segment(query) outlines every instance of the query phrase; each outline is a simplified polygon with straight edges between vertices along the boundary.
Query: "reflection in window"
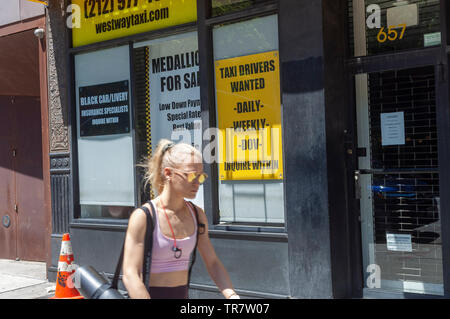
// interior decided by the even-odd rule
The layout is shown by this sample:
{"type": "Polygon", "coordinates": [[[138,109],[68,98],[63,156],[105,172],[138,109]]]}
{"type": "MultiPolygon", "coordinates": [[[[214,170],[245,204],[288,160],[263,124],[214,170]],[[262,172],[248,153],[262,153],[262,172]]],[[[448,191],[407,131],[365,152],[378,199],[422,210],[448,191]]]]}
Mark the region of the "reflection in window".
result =
{"type": "Polygon", "coordinates": [[[361,56],[379,54],[393,52],[410,49],[416,49],[438,45],[441,41],[439,12],[440,8],[439,0],[349,0],[349,20],[350,44],[355,56],[361,56]]]}
{"type": "Polygon", "coordinates": [[[117,206],[111,206],[89,205],[81,205],[81,218],[103,218],[124,219],[128,219],[135,207],[117,206]]]}
{"type": "Polygon", "coordinates": [[[271,0],[212,0],[212,16],[218,16],[226,14],[232,12],[246,9],[252,7],[253,5],[268,2],[271,0]]]}
{"type": "Polygon", "coordinates": [[[214,30],[214,52],[216,60],[270,51],[278,48],[277,16],[269,16],[267,17],[259,18],[239,23],[230,24],[221,26],[217,26],[214,30]]]}

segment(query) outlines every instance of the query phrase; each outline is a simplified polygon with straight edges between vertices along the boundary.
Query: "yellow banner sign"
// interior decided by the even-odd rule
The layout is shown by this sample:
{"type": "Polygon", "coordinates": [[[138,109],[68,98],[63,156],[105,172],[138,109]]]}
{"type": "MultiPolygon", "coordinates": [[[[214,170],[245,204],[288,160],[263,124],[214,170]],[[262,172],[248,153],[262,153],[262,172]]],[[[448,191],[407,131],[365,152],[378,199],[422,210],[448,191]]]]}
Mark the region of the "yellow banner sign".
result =
{"type": "Polygon", "coordinates": [[[27,0],[29,1],[42,4],[44,5],[48,5],[47,2],[38,0],[27,0]]]}
{"type": "Polygon", "coordinates": [[[197,11],[196,0],[72,0],[72,4],[81,10],[79,27],[72,28],[73,42],[73,47],[76,47],[98,42],[127,36],[176,25],[197,21],[197,11]]]}
{"type": "Polygon", "coordinates": [[[218,113],[218,123],[220,132],[219,141],[220,149],[219,156],[220,180],[249,180],[272,179],[283,179],[281,119],[281,107],[278,51],[269,52],[216,61],[215,69],[216,75],[216,89],[218,113]]]}

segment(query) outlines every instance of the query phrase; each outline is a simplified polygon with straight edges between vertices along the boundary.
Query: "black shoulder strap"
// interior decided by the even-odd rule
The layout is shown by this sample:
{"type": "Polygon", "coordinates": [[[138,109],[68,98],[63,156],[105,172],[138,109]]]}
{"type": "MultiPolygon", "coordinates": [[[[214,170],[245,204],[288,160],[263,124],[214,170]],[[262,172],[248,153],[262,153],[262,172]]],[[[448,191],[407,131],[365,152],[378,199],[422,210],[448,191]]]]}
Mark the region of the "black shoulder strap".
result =
{"type": "MultiPolygon", "coordinates": [[[[155,211],[154,207],[151,201],[149,201],[153,213],[152,215],[146,206],[139,207],[146,213],[147,221],[145,240],[144,251],[143,271],[144,283],[147,289],[149,289],[149,284],[148,286],[150,276],[151,258],[153,242],[153,232],[156,218],[155,211]]],[[[124,252],[125,240],[124,241],[121,252],[111,284],[111,288],[117,289],[119,276],[122,268],[124,252]]]]}
{"type": "Polygon", "coordinates": [[[195,262],[196,256],[197,247],[198,243],[198,237],[200,232],[200,228],[203,228],[203,230],[205,229],[205,225],[202,223],[200,223],[198,216],[198,212],[195,205],[190,201],[189,202],[192,207],[194,211],[197,224],[197,228],[196,241],[194,249],[192,253],[191,263],[189,267],[188,276],[188,287],[189,289],[191,275],[192,269],[195,262]]]}
{"type": "Polygon", "coordinates": [[[112,280],[111,284],[111,288],[116,289],[117,289],[118,285],[118,281],[122,266],[124,251],[125,239],[123,244],[119,259],[117,264],[113,279],[112,280]]]}
{"type": "Polygon", "coordinates": [[[152,249],[153,245],[153,234],[156,218],[156,214],[155,209],[153,204],[150,200],[149,202],[152,212],[151,214],[147,207],[143,206],[141,207],[145,212],[147,216],[147,225],[146,238],[144,248],[143,273],[143,281],[148,291],[149,287],[149,282],[151,270],[152,249]]]}

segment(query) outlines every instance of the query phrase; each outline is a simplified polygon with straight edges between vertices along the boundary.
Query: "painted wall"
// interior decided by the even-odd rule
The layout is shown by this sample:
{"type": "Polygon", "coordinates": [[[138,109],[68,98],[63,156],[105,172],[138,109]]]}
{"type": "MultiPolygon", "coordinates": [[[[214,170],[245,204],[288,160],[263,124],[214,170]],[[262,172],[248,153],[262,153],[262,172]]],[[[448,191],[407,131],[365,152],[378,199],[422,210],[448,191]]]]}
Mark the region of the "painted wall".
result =
{"type": "Polygon", "coordinates": [[[41,4],[26,0],[9,0],[5,1],[0,1],[0,27],[6,25],[25,20],[31,18],[39,16],[44,15],[45,11],[45,6],[41,4]]]}

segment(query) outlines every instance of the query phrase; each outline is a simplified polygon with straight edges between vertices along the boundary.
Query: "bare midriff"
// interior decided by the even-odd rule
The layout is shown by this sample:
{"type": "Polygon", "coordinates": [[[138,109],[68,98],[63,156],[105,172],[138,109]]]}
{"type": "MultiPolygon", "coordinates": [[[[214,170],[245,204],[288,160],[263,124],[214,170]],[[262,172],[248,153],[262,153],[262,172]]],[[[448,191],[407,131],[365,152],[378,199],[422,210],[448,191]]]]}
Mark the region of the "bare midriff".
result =
{"type": "Polygon", "coordinates": [[[173,287],[182,286],[187,284],[188,271],[187,270],[183,270],[181,271],[169,272],[155,273],[151,273],[150,279],[150,283],[149,285],[153,287],[173,287]]]}

